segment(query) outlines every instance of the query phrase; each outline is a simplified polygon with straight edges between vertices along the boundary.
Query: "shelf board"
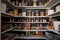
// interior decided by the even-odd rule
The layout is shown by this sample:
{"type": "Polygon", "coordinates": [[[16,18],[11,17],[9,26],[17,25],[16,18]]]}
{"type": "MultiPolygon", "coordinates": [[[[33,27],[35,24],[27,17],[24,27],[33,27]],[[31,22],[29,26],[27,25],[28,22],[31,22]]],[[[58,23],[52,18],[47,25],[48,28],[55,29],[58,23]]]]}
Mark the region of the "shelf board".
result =
{"type": "Polygon", "coordinates": [[[28,18],[33,17],[36,18],[34,17],[45,18],[50,18],[47,16],[15,16],[11,14],[7,13],[1,12],[1,15],[4,17],[14,17],[18,18],[22,17],[26,18],[24,17],[30,17],[28,18]]]}
{"type": "Polygon", "coordinates": [[[1,32],[1,34],[5,33],[15,28],[14,26],[13,28],[11,28],[5,31],[1,32]]]}
{"type": "Polygon", "coordinates": [[[1,12],[1,16],[4,17],[13,17],[15,16],[8,13],[1,12]]]}
{"type": "Polygon", "coordinates": [[[8,23],[13,24],[16,23],[14,24],[21,23],[37,23],[48,24],[50,22],[5,22],[8,23]]]}
{"type": "Polygon", "coordinates": [[[40,37],[34,36],[30,36],[28,37],[16,37],[13,39],[48,39],[45,37],[40,37]]]}
{"type": "Polygon", "coordinates": [[[51,3],[50,1],[46,7],[50,7],[51,8],[58,4],[59,2],[60,4],[60,0],[52,0],[51,3]]]}
{"type": "Polygon", "coordinates": [[[50,15],[48,15],[53,17],[60,16],[60,11],[56,11],[58,12],[54,12],[54,13],[50,15]]]}
{"type": "Polygon", "coordinates": [[[48,30],[53,32],[59,35],[60,35],[60,33],[55,30],[54,30],[47,28],[48,30]]]}
{"type": "Polygon", "coordinates": [[[49,8],[51,8],[58,4],[59,2],[60,4],[60,0],[56,1],[58,0],[55,0],[54,4],[49,8]]]}
{"type": "Polygon", "coordinates": [[[46,18],[50,18],[47,16],[14,16],[17,17],[37,17],[46,18]]]}
{"type": "Polygon", "coordinates": [[[40,6],[15,6],[16,8],[21,9],[50,9],[50,7],[46,7],[40,6]]]}
{"type": "Polygon", "coordinates": [[[46,32],[50,30],[44,29],[41,30],[37,29],[25,30],[14,29],[11,31],[39,31],[46,32]]]}

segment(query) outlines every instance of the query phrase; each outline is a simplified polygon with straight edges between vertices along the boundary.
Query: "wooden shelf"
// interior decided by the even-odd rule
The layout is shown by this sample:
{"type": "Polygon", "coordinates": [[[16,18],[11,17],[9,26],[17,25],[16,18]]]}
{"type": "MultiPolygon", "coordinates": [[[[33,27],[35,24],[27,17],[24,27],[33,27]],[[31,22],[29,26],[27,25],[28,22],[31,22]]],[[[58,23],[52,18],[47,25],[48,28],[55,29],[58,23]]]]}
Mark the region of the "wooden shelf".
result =
{"type": "Polygon", "coordinates": [[[15,6],[16,8],[21,9],[51,9],[49,7],[37,6],[15,6]]]}
{"type": "Polygon", "coordinates": [[[5,31],[1,32],[1,34],[5,33],[15,28],[14,26],[13,28],[11,28],[5,31]]]}
{"type": "Polygon", "coordinates": [[[12,4],[9,0],[4,1],[4,0],[1,1],[7,4],[12,7],[20,9],[49,9],[56,5],[56,4],[60,3],[60,0],[56,1],[58,0],[52,0],[48,2],[46,7],[42,6],[16,6],[12,4]]]}
{"type": "Polygon", "coordinates": [[[47,16],[15,16],[11,14],[7,13],[1,12],[1,16],[6,17],[14,17],[18,18],[23,17],[33,17],[36,18],[34,17],[45,18],[50,18],[47,16]]]}
{"type": "Polygon", "coordinates": [[[50,7],[51,8],[58,4],[59,2],[60,4],[60,0],[52,0],[51,3],[50,1],[46,7],[50,7]]]}
{"type": "Polygon", "coordinates": [[[60,3],[60,0],[56,1],[58,0],[55,0],[55,2],[53,2],[52,6],[50,8],[54,7],[55,6],[59,3],[60,3]]]}
{"type": "Polygon", "coordinates": [[[50,22],[5,22],[7,23],[11,23],[9,24],[14,23],[12,24],[16,23],[14,24],[21,23],[37,23],[48,24],[50,22]]]}
{"type": "Polygon", "coordinates": [[[16,39],[48,39],[45,37],[41,37],[33,36],[23,37],[17,36],[13,38],[16,39]]]}
{"type": "Polygon", "coordinates": [[[41,30],[37,29],[25,30],[14,29],[11,31],[39,31],[46,32],[50,30],[44,29],[41,30]]]}
{"type": "Polygon", "coordinates": [[[60,16],[60,11],[56,12],[52,13],[54,14],[48,15],[52,17],[60,16]]]}
{"type": "Polygon", "coordinates": [[[1,16],[4,17],[13,17],[15,16],[8,13],[1,12],[1,16]]]}
{"type": "Polygon", "coordinates": [[[45,18],[50,18],[47,16],[14,16],[18,18],[23,17],[34,17],[45,18]]]}

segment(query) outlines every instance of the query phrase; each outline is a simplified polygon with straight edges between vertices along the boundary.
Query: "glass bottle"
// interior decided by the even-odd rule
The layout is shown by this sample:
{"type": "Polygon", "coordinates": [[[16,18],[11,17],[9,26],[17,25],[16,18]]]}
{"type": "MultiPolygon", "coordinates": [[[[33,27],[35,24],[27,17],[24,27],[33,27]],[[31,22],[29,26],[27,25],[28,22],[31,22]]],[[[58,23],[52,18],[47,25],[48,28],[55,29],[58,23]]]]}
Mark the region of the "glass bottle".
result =
{"type": "Polygon", "coordinates": [[[13,11],[15,16],[18,16],[18,9],[14,9],[14,11],[13,11]]]}
{"type": "Polygon", "coordinates": [[[39,6],[42,6],[42,4],[43,3],[39,2],[39,6]]]}
{"type": "Polygon", "coordinates": [[[24,0],[22,0],[22,6],[25,6],[24,0]]]}
{"type": "Polygon", "coordinates": [[[33,19],[34,22],[36,22],[35,16],[33,19]]]}
{"type": "Polygon", "coordinates": [[[9,11],[9,14],[13,15],[13,11],[9,11]]]}
{"type": "Polygon", "coordinates": [[[21,28],[21,24],[17,24],[19,25],[18,29],[20,30],[21,28]]]}
{"type": "Polygon", "coordinates": [[[14,22],[14,19],[12,18],[10,18],[10,22],[14,22]]]}
{"type": "Polygon", "coordinates": [[[40,34],[38,33],[40,32],[36,31],[36,35],[40,34]]]}
{"type": "Polygon", "coordinates": [[[38,18],[36,18],[36,22],[38,22],[38,18]]]}
{"type": "Polygon", "coordinates": [[[34,2],[33,6],[37,6],[37,5],[36,1],[38,0],[33,0],[34,2]]]}
{"type": "Polygon", "coordinates": [[[46,19],[43,19],[43,22],[46,22],[46,19]]]}
{"type": "Polygon", "coordinates": [[[36,16],[39,16],[38,10],[36,10],[36,16]]]}
{"type": "Polygon", "coordinates": [[[43,27],[42,24],[41,23],[39,27],[42,31],[43,27]]]}
{"type": "Polygon", "coordinates": [[[23,10],[22,12],[22,16],[26,16],[26,11],[23,10]]]}
{"type": "Polygon", "coordinates": [[[40,19],[40,22],[43,22],[43,19],[40,19]]]}
{"type": "Polygon", "coordinates": [[[26,22],[29,22],[29,18],[26,18],[26,22]]]}
{"type": "Polygon", "coordinates": [[[31,18],[31,22],[33,22],[33,18],[31,18]]]}
{"type": "Polygon", "coordinates": [[[28,6],[31,6],[31,1],[29,0],[28,2],[28,6]]]}
{"type": "Polygon", "coordinates": [[[44,16],[44,12],[40,12],[40,16],[44,16]]]}
{"type": "Polygon", "coordinates": [[[48,16],[48,10],[46,10],[46,14],[44,15],[48,16]]]}
{"type": "Polygon", "coordinates": [[[19,7],[23,5],[21,4],[23,3],[19,2],[19,7]]]}
{"type": "Polygon", "coordinates": [[[20,1],[16,0],[16,6],[19,6],[19,2],[20,1]]]}
{"type": "Polygon", "coordinates": [[[12,1],[12,4],[15,5],[15,1],[12,1]]]}
{"type": "Polygon", "coordinates": [[[34,16],[34,11],[32,11],[32,16],[34,16]]]}
{"type": "Polygon", "coordinates": [[[11,29],[13,27],[11,23],[10,26],[11,29]]]}
{"type": "Polygon", "coordinates": [[[28,6],[28,2],[26,1],[25,5],[28,6]]]}
{"type": "Polygon", "coordinates": [[[28,16],[32,16],[31,13],[30,9],[28,12],[28,16]]]}

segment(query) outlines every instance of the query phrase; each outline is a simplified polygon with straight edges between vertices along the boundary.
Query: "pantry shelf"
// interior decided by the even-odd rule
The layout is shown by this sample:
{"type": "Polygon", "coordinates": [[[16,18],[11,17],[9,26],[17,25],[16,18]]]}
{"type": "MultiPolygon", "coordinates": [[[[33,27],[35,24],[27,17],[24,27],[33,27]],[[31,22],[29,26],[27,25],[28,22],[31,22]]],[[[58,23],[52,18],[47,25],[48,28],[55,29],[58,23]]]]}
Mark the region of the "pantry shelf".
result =
{"type": "Polygon", "coordinates": [[[31,31],[31,32],[35,31],[39,31],[46,32],[50,30],[44,29],[41,30],[37,29],[25,30],[14,29],[14,30],[11,31],[31,31]]]}
{"type": "Polygon", "coordinates": [[[32,36],[28,37],[15,37],[15,39],[48,39],[45,37],[35,37],[32,36]]]}
{"type": "Polygon", "coordinates": [[[60,11],[56,11],[58,12],[55,12],[52,14],[48,16],[56,17],[54,16],[60,16],[60,11]]]}
{"type": "Polygon", "coordinates": [[[51,8],[58,4],[59,2],[60,4],[60,0],[56,1],[58,0],[53,0],[45,7],[50,7],[51,8]]]}
{"type": "Polygon", "coordinates": [[[50,7],[46,7],[40,6],[22,6],[18,7],[20,6],[15,6],[16,8],[21,9],[50,9],[50,7]]]}
{"type": "Polygon", "coordinates": [[[10,31],[16,27],[12,27],[14,28],[11,28],[5,31],[1,32],[1,34],[5,33],[9,31],[10,31]]]}
{"type": "Polygon", "coordinates": [[[3,13],[2,11],[1,16],[4,17],[13,17],[15,16],[8,13],[3,13]]]}
{"type": "Polygon", "coordinates": [[[17,24],[22,23],[37,23],[48,24],[50,22],[7,22],[6,23],[12,24],[16,24],[19,23],[17,24]]]}
{"type": "Polygon", "coordinates": [[[43,18],[49,18],[49,16],[14,16],[18,18],[23,17],[33,17],[36,18],[34,17],[43,18]]]}

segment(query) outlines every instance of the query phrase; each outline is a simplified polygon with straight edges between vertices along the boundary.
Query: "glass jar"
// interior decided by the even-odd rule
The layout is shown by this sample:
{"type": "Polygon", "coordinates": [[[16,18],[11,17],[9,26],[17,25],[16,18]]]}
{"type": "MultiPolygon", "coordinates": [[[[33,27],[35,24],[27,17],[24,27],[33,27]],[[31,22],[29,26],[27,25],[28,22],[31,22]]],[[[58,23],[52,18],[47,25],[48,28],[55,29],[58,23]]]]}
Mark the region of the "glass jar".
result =
{"type": "Polygon", "coordinates": [[[34,11],[32,11],[32,16],[34,16],[34,11]]]}
{"type": "Polygon", "coordinates": [[[36,16],[39,16],[38,10],[36,10],[36,16]]]}
{"type": "Polygon", "coordinates": [[[28,12],[28,16],[32,16],[31,13],[30,9],[28,12]]]}
{"type": "Polygon", "coordinates": [[[44,16],[44,12],[40,12],[40,16],[44,16]]]}

